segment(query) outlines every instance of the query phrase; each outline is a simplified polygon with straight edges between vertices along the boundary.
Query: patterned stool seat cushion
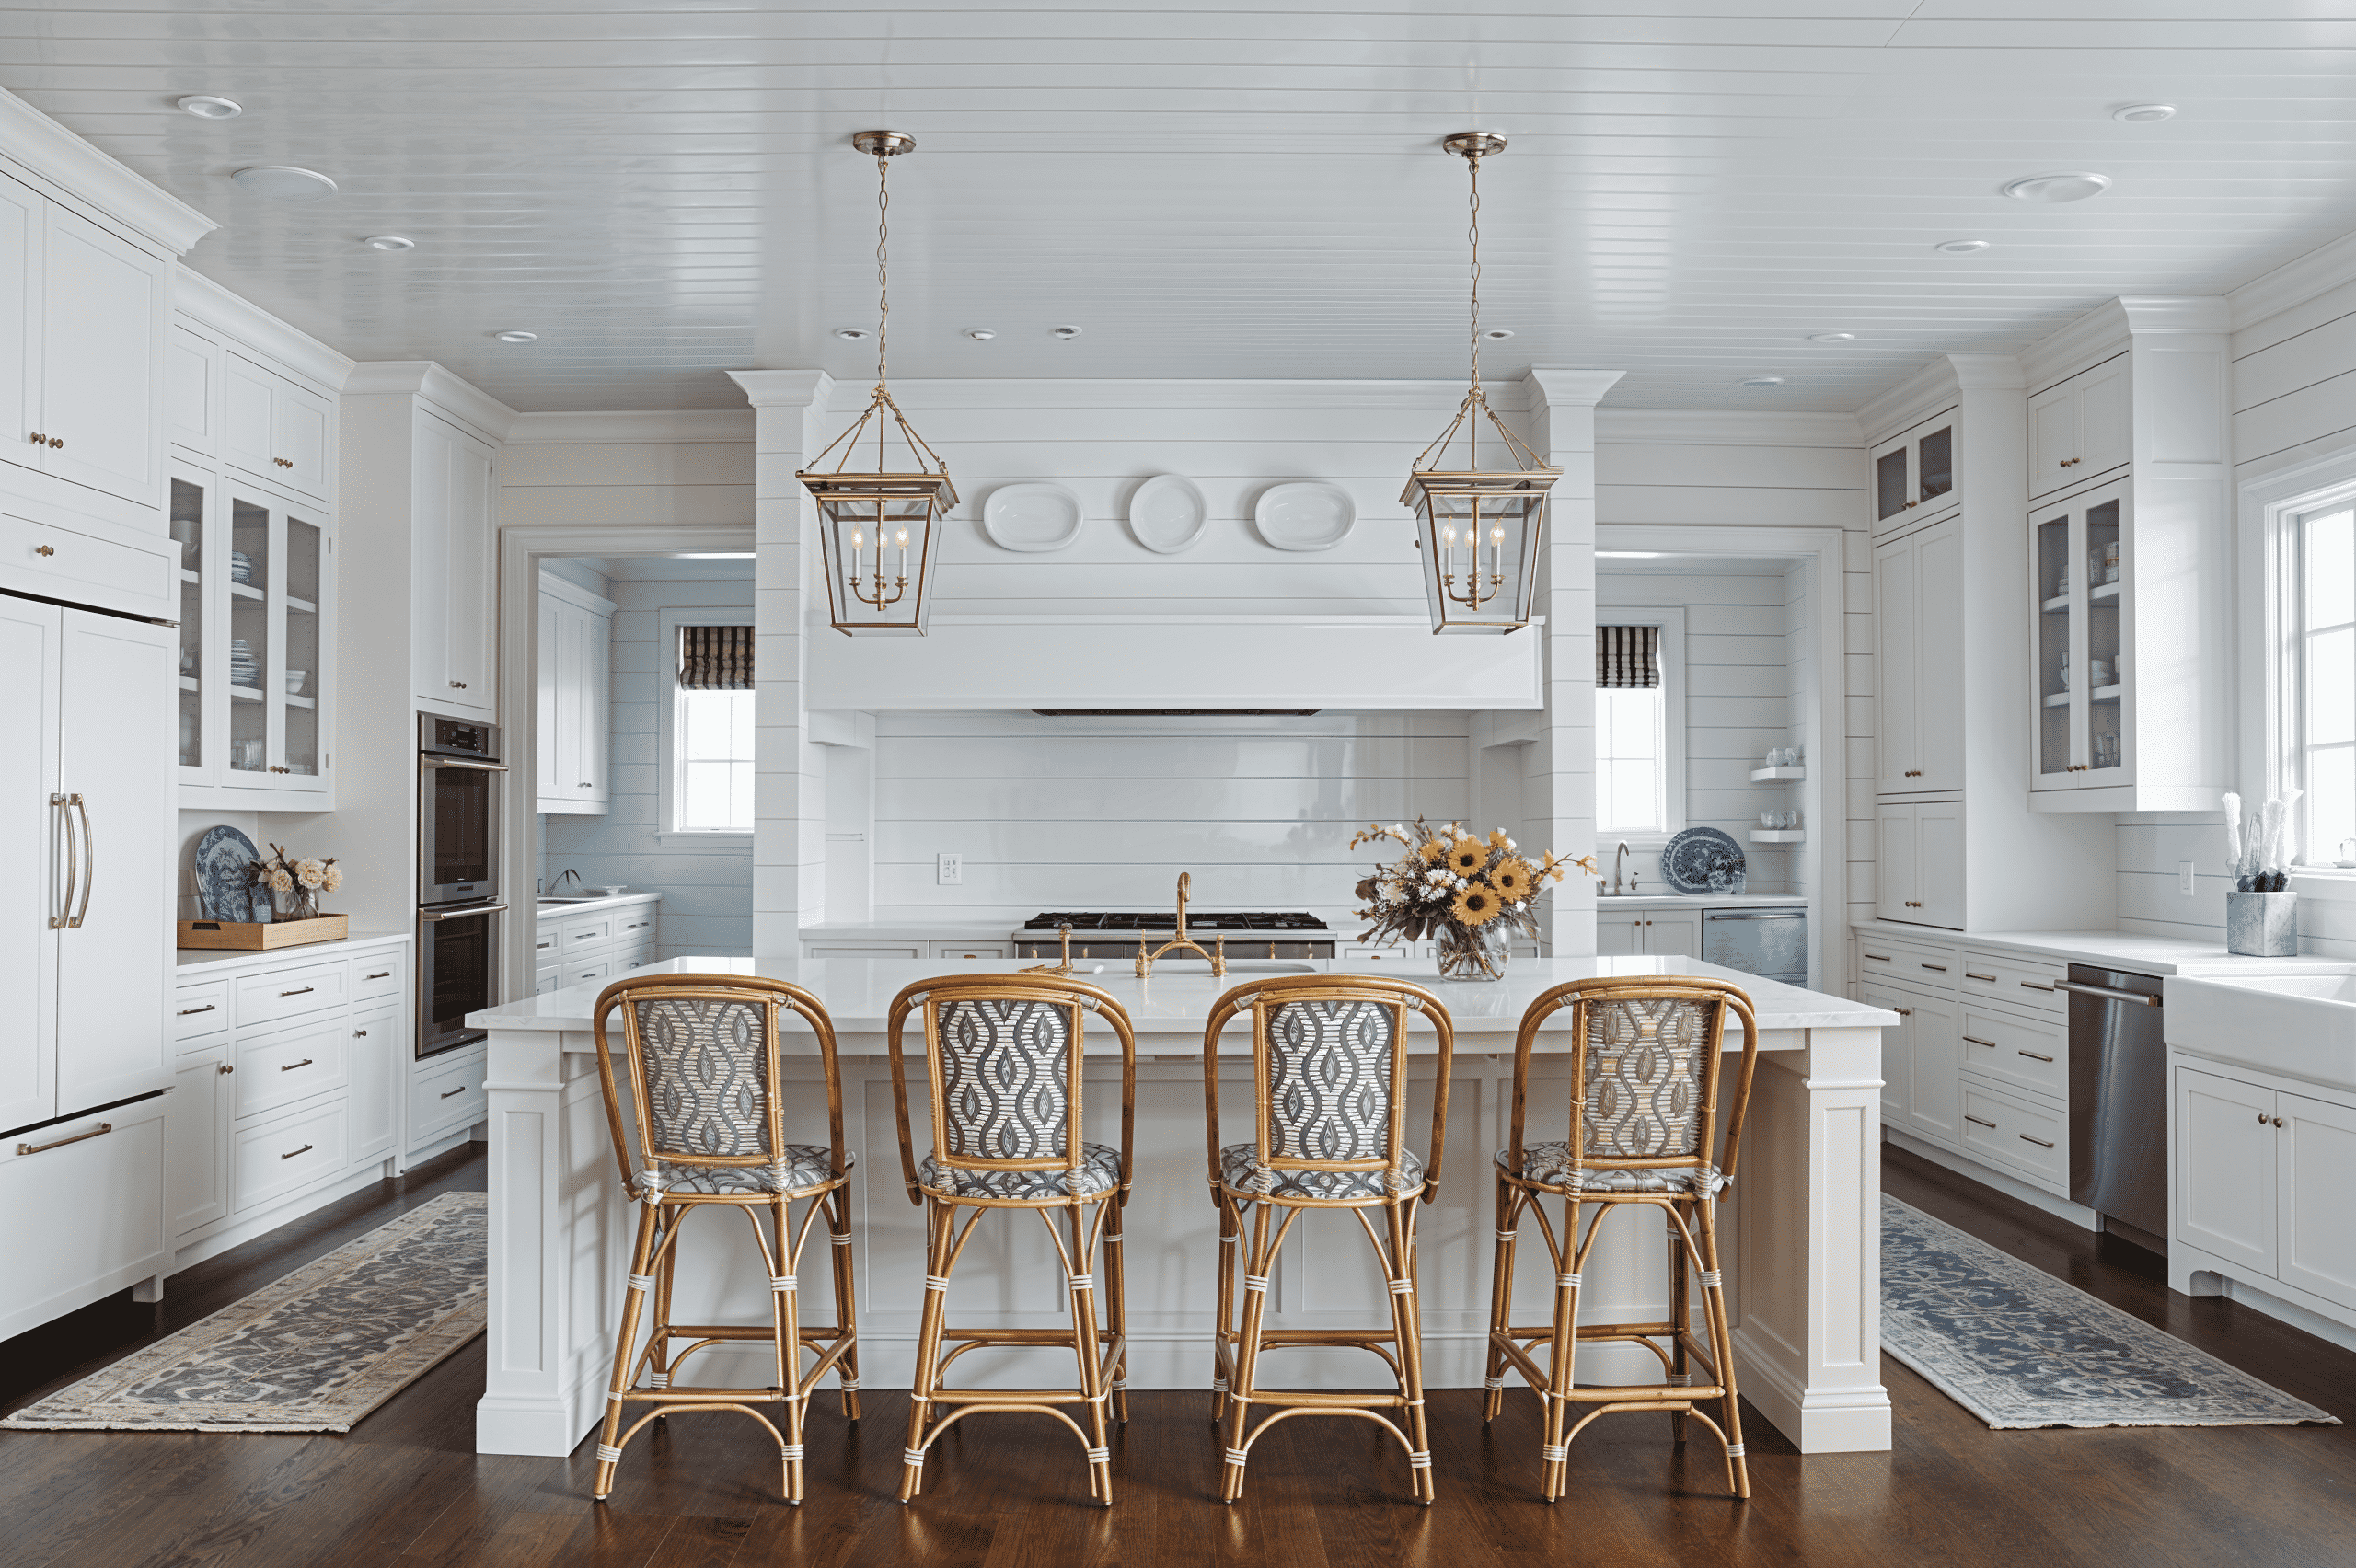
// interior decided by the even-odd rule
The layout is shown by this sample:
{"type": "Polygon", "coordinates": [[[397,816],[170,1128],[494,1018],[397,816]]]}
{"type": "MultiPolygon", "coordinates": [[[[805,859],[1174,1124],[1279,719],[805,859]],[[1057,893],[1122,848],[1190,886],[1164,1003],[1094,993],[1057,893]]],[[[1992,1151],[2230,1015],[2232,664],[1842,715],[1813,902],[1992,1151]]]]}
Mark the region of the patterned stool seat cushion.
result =
{"type": "Polygon", "coordinates": [[[1669,1193],[1715,1195],[1728,1182],[1712,1164],[1665,1168],[1575,1169],[1567,1142],[1540,1142],[1525,1146],[1523,1167],[1518,1173],[1511,1170],[1510,1150],[1498,1150],[1496,1159],[1498,1169],[1530,1181],[1575,1192],[1669,1193]]]}
{"type": "Polygon", "coordinates": [[[1120,1153],[1114,1148],[1092,1143],[1081,1144],[1081,1165],[1075,1170],[982,1170],[941,1166],[929,1153],[918,1164],[918,1182],[924,1190],[943,1196],[1034,1201],[1091,1196],[1110,1192],[1118,1186],[1122,1178],[1120,1153]]]}
{"type": "Polygon", "coordinates": [[[1402,1168],[1357,1171],[1309,1170],[1265,1167],[1257,1162],[1257,1144],[1244,1143],[1223,1147],[1220,1157],[1221,1182],[1230,1192],[1255,1196],[1327,1200],[1377,1200],[1392,1195],[1418,1192],[1424,1184],[1424,1163],[1412,1150],[1401,1150],[1402,1168]]]}
{"type": "MultiPolygon", "coordinates": [[[[712,1195],[751,1193],[797,1193],[823,1185],[832,1179],[831,1150],[824,1146],[784,1145],[782,1165],[712,1167],[687,1165],[670,1161],[656,1160],[657,1182],[664,1191],[712,1195]]],[[[846,1154],[846,1168],[854,1161],[846,1154]]]]}

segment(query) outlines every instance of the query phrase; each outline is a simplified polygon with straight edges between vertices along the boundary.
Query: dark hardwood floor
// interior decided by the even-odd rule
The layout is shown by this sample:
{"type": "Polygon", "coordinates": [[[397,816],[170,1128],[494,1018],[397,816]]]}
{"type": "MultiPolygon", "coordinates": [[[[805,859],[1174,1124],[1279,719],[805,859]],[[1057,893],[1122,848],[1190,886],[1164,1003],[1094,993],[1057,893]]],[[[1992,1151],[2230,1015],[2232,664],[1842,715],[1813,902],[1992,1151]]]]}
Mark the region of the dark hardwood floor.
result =
{"type": "MultiPolygon", "coordinates": [[[[1895,1361],[1883,1362],[1898,1415],[1892,1453],[1799,1458],[1761,1421],[1750,1427],[1754,1499],[1739,1505],[1718,1495],[1719,1460],[1702,1442],[1680,1454],[1658,1417],[1610,1417],[1573,1448],[1573,1493],[1553,1507],[1536,1501],[1537,1401],[1519,1390],[1494,1429],[1480,1424],[1477,1391],[1449,1390],[1432,1399],[1440,1502],[1428,1510],[1404,1503],[1405,1470],[1390,1440],[1359,1423],[1294,1421],[1256,1447],[1244,1502],[1222,1508],[1203,1394],[1141,1393],[1114,1446],[1118,1505],[1089,1507],[1077,1445],[1044,1417],[1002,1417],[953,1431],[938,1447],[917,1506],[895,1503],[906,1400],[872,1391],[866,1421],[850,1427],[823,1400],[811,1438],[811,1502],[795,1510],[776,1500],[773,1450],[728,1416],[680,1419],[632,1447],[609,1505],[589,1504],[587,1444],[570,1461],[476,1457],[470,1447],[484,1354],[478,1339],[344,1436],[0,1433],[0,1564],[138,1565],[485,1564],[718,1568],[730,1564],[1209,1564],[1646,1565],[2119,1564],[2119,1568],[2347,1568],[2356,1562],[2356,1426],[1992,1432],[1895,1361]]],[[[2150,1261],[1894,1151],[1884,1161],[1888,1192],[2354,1423],[2356,1357],[2230,1301],[2171,1296],[2150,1261]]],[[[480,1154],[456,1155],[179,1276],[158,1307],[112,1299],[0,1346],[0,1408],[12,1408],[210,1311],[439,1193],[484,1185],[480,1154]]]]}

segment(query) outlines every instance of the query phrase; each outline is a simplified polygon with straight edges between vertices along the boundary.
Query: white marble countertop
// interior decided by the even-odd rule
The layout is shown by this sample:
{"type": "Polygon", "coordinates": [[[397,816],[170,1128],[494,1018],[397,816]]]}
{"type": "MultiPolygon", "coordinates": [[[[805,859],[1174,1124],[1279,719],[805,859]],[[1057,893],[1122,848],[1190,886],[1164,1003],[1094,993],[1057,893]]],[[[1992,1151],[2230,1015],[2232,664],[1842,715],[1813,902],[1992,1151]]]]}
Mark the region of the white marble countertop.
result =
{"type": "Polygon", "coordinates": [[[1806,908],[1809,902],[1807,894],[1686,894],[1670,892],[1614,895],[1599,892],[1595,900],[1599,915],[1616,907],[1657,909],[1676,907],[1714,908],[1806,908]]]}
{"type": "Polygon", "coordinates": [[[798,937],[810,940],[947,940],[1005,941],[1021,920],[1004,918],[987,920],[946,918],[932,920],[903,920],[856,922],[824,922],[800,927],[798,937]]]}
{"type": "Polygon", "coordinates": [[[535,897],[536,916],[541,919],[551,919],[586,913],[597,913],[633,905],[659,901],[661,893],[650,891],[633,891],[618,894],[601,896],[587,899],[559,901],[541,895],[535,897]]]}
{"type": "Polygon", "coordinates": [[[345,939],[266,950],[177,949],[176,969],[179,975],[260,962],[289,963],[321,960],[350,950],[409,942],[412,934],[406,930],[353,930],[345,939]]]}
{"type": "MultiPolygon", "coordinates": [[[[1380,976],[1424,984],[1447,1005],[1461,1049],[1508,1050],[1522,1014],[1539,994],[1560,982],[1594,976],[1688,974],[1727,978],[1750,994],[1769,1049],[1794,1049],[1803,1043],[1791,1032],[1816,1028],[1881,1028],[1898,1024],[1897,1015],[1878,1008],[1679,957],[1632,957],[1516,960],[1506,980],[1494,983],[1441,983],[1431,961],[1403,962],[1380,976]]],[[[912,982],[960,974],[1013,974],[1025,966],[1019,962],[733,958],[687,957],[650,964],[632,973],[632,979],[666,973],[753,974],[798,983],[821,997],[839,1034],[883,1032],[893,998],[912,982]]],[[[1301,960],[1233,963],[1226,978],[1167,969],[1141,981],[1127,962],[1114,961],[1076,976],[1100,986],[1124,1004],[1139,1036],[1183,1034],[1195,1047],[1212,1006],[1224,991],[1265,974],[1361,973],[1345,962],[1301,960]]],[[[579,985],[468,1015],[468,1025],[494,1031],[587,1032],[604,984],[579,985]]],[[[1412,1027],[1413,1049],[1429,1050],[1429,1031],[1412,1027]]],[[[1248,1029],[1236,1028],[1238,1048],[1248,1049],[1248,1029]]],[[[1171,1046],[1157,1040],[1149,1049],[1167,1052],[1171,1046]]]]}
{"type": "Polygon", "coordinates": [[[1853,929],[1893,940],[2016,952],[2158,976],[2311,972],[2341,973],[2350,967],[2346,961],[2318,957],[2258,957],[2228,953],[2222,943],[2112,931],[1956,931],[1877,920],[1854,923],[1853,929]]]}

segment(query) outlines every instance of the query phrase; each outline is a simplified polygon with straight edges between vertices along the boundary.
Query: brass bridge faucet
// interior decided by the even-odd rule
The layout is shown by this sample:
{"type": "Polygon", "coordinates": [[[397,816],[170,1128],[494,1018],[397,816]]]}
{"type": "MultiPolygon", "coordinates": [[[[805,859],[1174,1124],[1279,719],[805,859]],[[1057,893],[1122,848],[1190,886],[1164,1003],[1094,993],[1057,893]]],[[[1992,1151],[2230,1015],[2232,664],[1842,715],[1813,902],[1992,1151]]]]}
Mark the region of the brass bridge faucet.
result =
{"type": "Polygon", "coordinates": [[[1071,927],[1068,921],[1058,925],[1060,946],[1060,958],[1057,963],[1028,966],[1021,973],[1038,973],[1050,975],[1068,976],[1075,973],[1071,961],[1070,945],[1071,927]]]}
{"type": "Polygon", "coordinates": [[[1136,968],[1137,976],[1149,978],[1155,961],[1172,952],[1190,951],[1207,959],[1213,978],[1223,978],[1227,973],[1223,932],[1216,938],[1217,952],[1207,951],[1187,935],[1186,914],[1190,887],[1190,873],[1182,873],[1177,882],[1175,934],[1172,940],[1157,949],[1148,951],[1146,933],[1140,932],[1136,968]]]}

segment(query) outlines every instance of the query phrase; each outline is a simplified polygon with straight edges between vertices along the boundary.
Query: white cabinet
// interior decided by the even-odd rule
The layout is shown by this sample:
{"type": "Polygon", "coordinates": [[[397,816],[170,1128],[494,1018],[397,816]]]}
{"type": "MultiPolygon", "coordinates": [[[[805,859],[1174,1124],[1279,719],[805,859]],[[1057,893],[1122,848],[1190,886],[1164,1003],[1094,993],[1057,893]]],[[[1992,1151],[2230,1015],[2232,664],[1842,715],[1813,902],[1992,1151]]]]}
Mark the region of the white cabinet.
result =
{"type": "Polygon", "coordinates": [[[2029,397],[2029,494],[2034,499],[2075,486],[2128,465],[2131,455],[2129,355],[2121,353],[2029,397]]]}
{"type": "Polygon", "coordinates": [[[229,1211],[229,1129],[232,1122],[230,1088],[235,1067],[225,1046],[180,1056],[167,1113],[166,1136],[166,1187],[170,1237],[178,1238],[223,1218],[229,1211]]]}
{"type": "Polygon", "coordinates": [[[538,809],[545,813],[605,815],[610,809],[611,618],[619,606],[563,579],[544,574],[539,600],[537,757],[538,809]]]}
{"type": "Polygon", "coordinates": [[[2356,1306],[2356,1224],[2350,1224],[2347,1195],[2356,1189],[2356,1108],[2284,1091],[2276,1095],[2279,1239],[2276,1274],[2283,1283],[2344,1305],[2356,1306]]]}
{"type": "Polygon", "coordinates": [[[220,454],[223,347],[218,341],[177,321],[167,347],[163,406],[167,435],[171,444],[199,457],[217,457],[220,454]]]}
{"type": "Polygon", "coordinates": [[[264,363],[231,349],[221,363],[220,378],[223,388],[223,455],[228,466],[254,477],[271,480],[305,496],[323,501],[332,497],[331,462],[334,407],[331,401],[264,363]]]}
{"type": "Polygon", "coordinates": [[[2356,1228],[2349,1225],[2345,1197],[2356,1182],[2356,1095],[2325,1090],[2311,1093],[2234,1075],[2234,1069],[2202,1070],[2177,1054],[2173,1059],[2173,1113],[2170,1130],[2173,1228],[2169,1279],[2176,1289],[2189,1288],[2193,1272],[2223,1273],[2346,1324],[2356,1325],[2356,1228]]]}
{"type": "Polygon", "coordinates": [[[8,1248],[7,1288],[0,1293],[0,1338],[11,1337],[122,1288],[166,1273],[170,1256],[165,1213],[164,1131],[167,1094],[157,1095],[12,1136],[0,1145],[0,1211],[8,1216],[6,1236],[8,1248]]]}
{"type": "Polygon", "coordinates": [[[2278,1245],[2276,1092],[2214,1075],[2179,1067],[2176,1075],[2172,1155],[2174,1168],[2177,1239],[2269,1277],[2275,1275],[2278,1245]]]}
{"type": "Polygon", "coordinates": [[[1877,807],[1877,914],[1879,918],[1958,929],[1964,925],[1964,824],[1962,804],[1955,801],[1886,802],[1877,807]]]}
{"type": "Polygon", "coordinates": [[[167,261],[12,179],[0,176],[0,463],[79,486],[156,510],[162,480],[164,354],[168,319],[167,261]]]}
{"type": "MultiPolygon", "coordinates": [[[[660,895],[633,895],[630,903],[567,916],[545,910],[537,917],[535,942],[535,995],[543,995],[565,987],[616,978],[656,961],[660,895]]],[[[923,956],[919,951],[907,956],[923,956]]]]}
{"type": "Polygon", "coordinates": [[[1881,794],[1957,793],[1963,788],[1964,727],[1964,657],[1961,520],[1952,517],[1877,545],[1874,550],[1877,701],[1877,791],[1881,794]]]}
{"type": "Polygon", "coordinates": [[[1957,1057],[1958,1017],[1954,1002],[1932,992],[1892,987],[1876,1002],[1900,1014],[1900,1027],[1884,1033],[1884,1121],[1952,1147],[1961,1141],[1962,1090],[1957,1057]]]}
{"type": "Polygon", "coordinates": [[[1961,505],[1958,409],[1948,409],[1922,421],[1875,447],[1870,455],[1873,467],[1873,533],[1877,535],[1961,505]]]}
{"type": "Polygon", "coordinates": [[[1666,913],[1651,910],[1622,912],[1611,909],[1604,900],[1596,917],[1598,955],[1611,956],[1637,954],[1698,956],[1701,951],[1701,917],[1697,914],[1666,913]]]}
{"type": "Polygon", "coordinates": [[[400,1028],[403,1013],[399,1001],[355,1009],[347,1021],[350,1043],[347,1053],[348,1123],[352,1159],[355,1163],[392,1152],[398,1141],[401,1068],[408,1055],[400,1028]]]}
{"type": "Polygon", "coordinates": [[[419,704],[434,711],[495,721],[495,499],[491,446],[420,408],[414,414],[412,450],[412,684],[419,704]]]}

